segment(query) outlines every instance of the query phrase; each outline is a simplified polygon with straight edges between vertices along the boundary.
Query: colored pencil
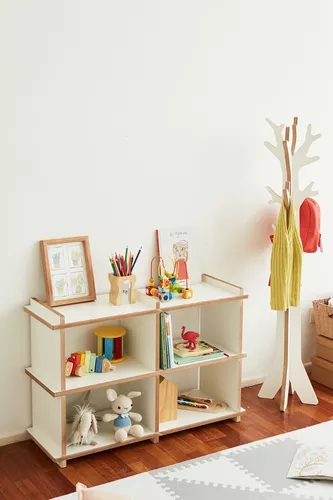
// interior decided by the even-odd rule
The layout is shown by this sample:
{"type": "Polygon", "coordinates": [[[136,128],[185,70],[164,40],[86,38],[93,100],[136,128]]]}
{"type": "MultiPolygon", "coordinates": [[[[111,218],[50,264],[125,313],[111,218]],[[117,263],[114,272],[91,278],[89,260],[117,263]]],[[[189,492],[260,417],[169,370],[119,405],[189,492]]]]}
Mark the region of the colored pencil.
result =
{"type": "Polygon", "coordinates": [[[117,277],[118,276],[120,276],[120,272],[116,261],[114,257],[114,259],[113,261],[115,268],[117,277]]]}
{"type": "Polygon", "coordinates": [[[128,250],[128,245],[125,250],[125,256],[119,254],[115,252],[109,259],[114,275],[123,277],[126,276],[130,276],[137,261],[141,252],[142,248],[141,246],[135,258],[133,253],[128,250]]]}
{"type": "Polygon", "coordinates": [[[126,271],[126,275],[128,271],[127,259],[128,255],[128,246],[126,246],[125,254],[124,261],[125,259],[126,271]]]}
{"type": "Polygon", "coordinates": [[[140,254],[142,249],[142,248],[141,246],[137,254],[133,264],[131,268],[131,272],[132,272],[134,268],[140,254]]]}

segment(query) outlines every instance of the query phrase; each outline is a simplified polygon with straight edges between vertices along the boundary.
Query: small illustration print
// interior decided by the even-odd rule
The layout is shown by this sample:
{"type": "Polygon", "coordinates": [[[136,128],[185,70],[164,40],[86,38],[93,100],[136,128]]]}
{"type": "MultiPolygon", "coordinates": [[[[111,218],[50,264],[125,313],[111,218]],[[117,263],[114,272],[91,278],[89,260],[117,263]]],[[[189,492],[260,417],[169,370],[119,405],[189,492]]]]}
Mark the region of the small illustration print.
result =
{"type": "Polygon", "coordinates": [[[79,272],[75,273],[71,273],[71,279],[72,291],[73,295],[82,295],[86,294],[87,290],[86,284],[83,272],[79,272]]]}
{"type": "Polygon", "coordinates": [[[49,248],[49,257],[51,271],[52,270],[64,269],[64,261],[63,248],[59,246],[54,246],[49,248]]]}
{"type": "Polygon", "coordinates": [[[68,289],[67,278],[66,274],[55,274],[57,275],[53,275],[53,284],[54,296],[57,297],[66,297],[68,294],[68,289]]]}
{"type": "Polygon", "coordinates": [[[69,259],[70,267],[72,268],[81,267],[83,266],[82,259],[82,249],[80,245],[71,245],[73,246],[68,246],[69,259]]]}

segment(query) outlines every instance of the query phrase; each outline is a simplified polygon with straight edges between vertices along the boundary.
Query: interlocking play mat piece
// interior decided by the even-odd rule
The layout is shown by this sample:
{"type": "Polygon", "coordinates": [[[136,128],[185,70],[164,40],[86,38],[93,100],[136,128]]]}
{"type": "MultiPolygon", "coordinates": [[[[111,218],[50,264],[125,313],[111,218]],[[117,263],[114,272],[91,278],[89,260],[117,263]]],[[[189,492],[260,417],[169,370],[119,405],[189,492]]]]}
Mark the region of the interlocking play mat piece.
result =
{"type": "MultiPolygon", "coordinates": [[[[194,500],[202,498],[212,500],[291,500],[297,499],[333,500],[333,482],[296,480],[290,479],[286,477],[293,458],[298,447],[303,444],[318,446],[333,446],[333,420],[325,423],[270,438],[184,462],[179,464],[102,485],[96,488],[106,491],[127,495],[134,500],[194,500]]],[[[76,500],[76,493],[58,498],[65,500],[76,500]]]]}

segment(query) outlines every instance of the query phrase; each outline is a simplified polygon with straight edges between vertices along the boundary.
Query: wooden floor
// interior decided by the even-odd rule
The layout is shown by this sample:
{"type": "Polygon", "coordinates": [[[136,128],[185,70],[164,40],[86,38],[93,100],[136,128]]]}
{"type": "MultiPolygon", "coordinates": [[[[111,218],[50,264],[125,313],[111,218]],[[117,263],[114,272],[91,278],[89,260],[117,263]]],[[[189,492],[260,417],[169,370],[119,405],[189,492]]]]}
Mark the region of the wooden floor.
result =
{"type": "Polygon", "coordinates": [[[291,397],[287,414],[279,413],[279,396],[273,401],[258,399],[258,386],[244,389],[242,393],[242,406],[248,411],[240,423],[229,421],[209,425],[163,437],[158,444],[154,445],[149,441],[69,461],[67,468],[61,469],[50,461],[31,440],[10,445],[0,448],[0,500],[45,500],[72,492],[75,484],[79,481],[89,486],[97,485],[204,455],[228,448],[319,423],[333,418],[333,391],[314,383],[319,401],[319,405],[315,407],[300,404],[297,396],[291,397]]]}

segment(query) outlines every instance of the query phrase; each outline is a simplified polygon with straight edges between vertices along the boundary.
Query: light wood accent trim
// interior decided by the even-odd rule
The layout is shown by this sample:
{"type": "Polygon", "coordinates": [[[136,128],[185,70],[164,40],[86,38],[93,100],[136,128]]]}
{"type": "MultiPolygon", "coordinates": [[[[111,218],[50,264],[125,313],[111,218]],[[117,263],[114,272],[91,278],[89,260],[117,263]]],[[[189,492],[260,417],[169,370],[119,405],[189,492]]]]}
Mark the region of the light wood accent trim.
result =
{"type": "Polygon", "coordinates": [[[24,305],[24,311],[34,318],[42,323],[49,328],[53,330],[60,330],[63,328],[69,328],[104,322],[141,316],[152,314],[156,314],[159,310],[158,308],[147,311],[140,312],[123,315],[114,316],[110,317],[100,318],[78,322],[66,323],[58,325],[52,325],[36,314],[29,310],[24,305]]]}
{"type": "Polygon", "coordinates": [[[31,440],[55,463],[59,460],[60,460],[60,457],[56,457],[52,456],[38,440],[27,430],[28,433],[31,440]]]}
{"type": "Polygon", "coordinates": [[[115,443],[105,446],[101,447],[97,447],[97,446],[90,450],[86,450],[72,455],[65,455],[59,459],[62,460],[69,460],[83,456],[104,451],[122,446],[125,446],[136,443],[141,441],[150,440],[154,438],[159,437],[159,434],[154,432],[148,435],[144,436],[140,438],[136,438],[128,440],[129,441],[115,443]]]}
{"type": "Polygon", "coordinates": [[[90,390],[96,389],[119,384],[127,382],[149,378],[156,376],[156,372],[153,371],[143,375],[139,375],[131,377],[114,380],[105,382],[98,384],[91,385],[78,388],[61,391],[55,394],[56,397],[66,395],[83,392],[90,390]]]}
{"type": "Polygon", "coordinates": [[[199,422],[180,427],[179,427],[165,431],[160,432],[159,435],[162,436],[177,432],[183,431],[184,430],[189,429],[216,422],[235,418],[245,414],[246,412],[243,408],[239,411],[225,416],[222,416],[222,414],[218,417],[213,418],[209,420],[199,422]]]}
{"type": "Polygon", "coordinates": [[[297,133],[298,117],[294,117],[292,128],[292,141],[291,152],[292,156],[294,155],[296,147],[297,137],[297,133]]]}
{"type": "Polygon", "coordinates": [[[96,293],[92,265],[89,241],[89,236],[82,236],[80,237],[65,238],[61,239],[45,240],[40,241],[40,245],[46,292],[48,306],[58,306],[92,301],[96,300],[96,293]],[[61,300],[54,300],[53,293],[49,259],[48,252],[48,245],[58,245],[72,243],[82,243],[83,247],[85,260],[87,280],[88,281],[89,295],[84,297],[79,297],[61,300]]]}
{"type": "MultiPolygon", "coordinates": [[[[61,390],[65,390],[66,386],[65,368],[66,354],[65,349],[66,351],[65,343],[66,335],[64,327],[60,331],[60,351],[61,361],[60,365],[61,373],[61,390]]],[[[64,319],[63,316],[60,320],[60,325],[63,327],[64,323],[64,319]]]]}
{"type": "MultiPolygon", "coordinates": [[[[143,316],[152,314],[156,314],[157,310],[156,309],[152,309],[152,310],[140,312],[126,314],[124,315],[112,316],[103,318],[99,318],[91,320],[82,321],[78,322],[66,323],[62,327],[67,328],[82,326],[92,324],[105,322],[109,321],[125,319],[127,318],[143,316]]],[[[53,329],[60,329],[61,327],[62,326],[58,326],[53,329]]]]}
{"type": "Polygon", "coordinates": [[[160,376],[158,373],[155,378],[155,429],[153,429],[157,432],[159,432],[159,380],[160,376]]]}
{"type": "Polygon", "coordinates": [[[224,357],[217,358],[205,361],[189,363],[164,370],[159,370],[159,374],[161,375],[181,371],[191,368],[202,367],[220,363],[229,362],[233,360],[237,360],[242,359],[247,357],[247,353],[241,353],[228,357],[224,356],[224,357]]]}
{"type": "Polygon", "coordinates": [[[239,339],[239,347],[241,354],[243,351],[243,328],[244,310],[244,302],[242,301],[240,305],[240,320],[239,339]]]}
{"type": "Polygon", "coordinates": [[[237,285],[226,281],[211,275],[207,274],[208,273],[203,273],[202,276],[207,276],[207,277],[215,280],[228,285],[236,288],[240,290],[240,291],[242,295],[244,291],[243,287],[241,287],[237,285]]]}
{"type": "Polygon", "coordinates": [[[26,369],[25,368],[25,373],[36,383],[41,387],[48,393],[53,397],[56,397],[58,393],[54,392],[49,388],[42,382],[37,378],[30,372],[26,369]]]}
{"type": "Polygon", "coordinates": [[[289,141],[290,133],[290,128],[288,125],[285,129],[285,141],[289,141]]]}
{"type": "Polygon", "coordinates": [[[52,330],[60,329],[62,327],[57,325],[52,325],[42,318],[33,312],[26,308],[28,307],[24,306],[23,309],[26,313],[27,313],[32,317],[40,322],[52,330]]]}
{"type": "Polygon", "coordinates": [[[248,295],[238,295],[234,297],[223,298],[207,301],[203,301],[195,303],[188,303],[177,306],[172,306],[161,309],[161,312],[165,311],[165,312],[173,310],[190,308],[191,307],[198,307],[206,305],[211,304],[222,302],[227,302],[246,299],[248,298],[248,295]]]}
{"type": "Polygon", "coordinates": [[[242,359],[239,359],[238,362],[238,374],[239,388],[238,401],[238,405],[239,411],[241,408],[241,394],[242,376],[242,359]]]}
{"type": "Polygon", "coordinates": [[[57,391],[55,392],[46,386],[43,382],[26,370],[25,369],[26,374],[45,390],[53,397],[59,397],[67,395],[110,386],[122,383],[149,378],[180,371],[195,367],[206,366],[219,363],[242,359],[247,357],[247,353],[242,353],[227,357],[223,357],[196,363],[191,363],[164,370],[157,370],[146,374],[109,381],[98,384],[89,385],[73,389],[57,391]]]}
{"type": "Polygon", "coordinates": [[[62,427],[61,432],[62,430],[62,455],[65,455],[66,453],[67,438],[66,433],[66,397],[62,395],[61,400],[61,413],[62,427]]]}
{"type": "Polygon", "coordinates": [[[160,314],[156,314],[156,344],[155,363],[155,369],[157,372],[160,368],[160,314]]]}
{"type": "Polygon", "coordinates": [[[35,301],[46,308],[58,316],[61,316],[59,317],[64,318],[64,315],[60,313],[60,312],[55,309],[51,307],[46,303],[35,297],[31,297],[33,298],[31,299],[35,301]]]}
{"type": "Polygon", "coordinates": [[[283,141],[283,146],[285,158],[286,168],[286,180],[290,182],[291,182],[291,174],[290,159],[289,154],[288,145],[286,141],[283,141]]]}

